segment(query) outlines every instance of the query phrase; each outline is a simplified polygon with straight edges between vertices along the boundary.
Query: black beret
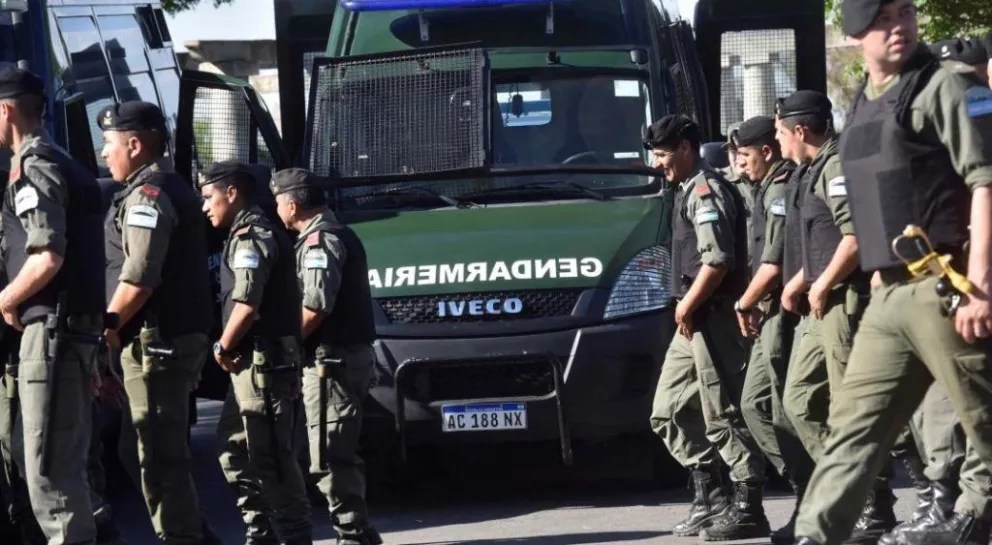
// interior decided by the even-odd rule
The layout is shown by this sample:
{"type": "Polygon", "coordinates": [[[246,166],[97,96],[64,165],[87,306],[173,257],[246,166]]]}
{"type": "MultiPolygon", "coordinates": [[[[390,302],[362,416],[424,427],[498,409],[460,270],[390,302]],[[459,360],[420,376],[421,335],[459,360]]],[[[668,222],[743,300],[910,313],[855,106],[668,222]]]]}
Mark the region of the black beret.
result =
{"type": "Polygon", "coordinates": [[[698,138],[699,132],[699,127],[694,121],[685,116],[672,114],[664,117],[654,123],[649,127],[643,142],[645,149],[653,149],[659,147],[676,145],[684,139],[691,137],[698,138]]]}
{"type": "Polygon", "coordinates": [[[842,29],[845,35],[852,36],[857,36],[869,28],[872,24],[883,6],[895,0],[843,0],[842,5],[842,29]]]}
{"type": "Polygon", "coordinates": [[[756,144],[762,141],[768,136],[774,134],[775,130],[775,121],[772,117],[766,116],[755,116],[742,123],[736,132],[734,145],[739,148],[756,144]]]}
{"type": "Polygon", "coordinates": [[[951,60],[960,62],[971,65],[983,65],[987,63],[989,58],[989,53],[986,46],[981,40],[977,39],[966,40],[964,39],[952,39],[936,42],[930,45],[931,51],[941,60],[951,60]]]}
{"type": "Polygon", "coordinates": [[[96,120],[99,127],[106,131],[154,131],[166,133],[165,118],[157,105],[139,101],[130,101],[105,107],[98,112],[96,120]]]}
{"type": "Polygon", "coordinates": [[[44,82],[36,75],[29,71],[18,68],[14,66],[9,66],[0,70],[0,99],[8,99],[27,94],[45,97],[44,82]]]}
{"type": "Polygon", "coordinates": [[[302,188],[315,186],[319,184],[319,180],[310,171],[300,168],[286,168],[273,174],[269,185],[273,195],[278,195],[293,190],[302,188]]]}
{"type": "Polygon", "coordinates": [[[814,115],[824,119],[832,119],[832,104],[828,97],[822,93],[810,90],[800,90],[785,98],[780,98],[776,104],[776,115],[780,118],[785,118],[803,115],[814,115]]]}
{"type": "Polygon", "coordinates": [[[224,179],[234,177],[251,180],[256,179],[256,172],[248,165],[235,161],[222,161],[214,164],[204,171],[200,173],[197,185],[201,188],[224,179]]]}

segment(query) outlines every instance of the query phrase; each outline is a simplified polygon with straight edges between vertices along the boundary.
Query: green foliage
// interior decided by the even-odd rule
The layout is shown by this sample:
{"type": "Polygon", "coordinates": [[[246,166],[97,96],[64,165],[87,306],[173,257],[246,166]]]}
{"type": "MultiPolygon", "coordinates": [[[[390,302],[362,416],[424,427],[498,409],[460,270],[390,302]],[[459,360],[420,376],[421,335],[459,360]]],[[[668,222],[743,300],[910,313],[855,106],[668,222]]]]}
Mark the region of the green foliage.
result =
{"type": "MultiPolygon", "coordinates": [[[[922,39],[928,43],[954,37],[980,37],[992,30],[992,3],[987,0],[915,0],[919,10],[922,39]]],[[[828,22],[839,28],[841,20],[840,13],[841,0],[825,0],[825,7],[828,22]]]]}
{"type": "MultiPolygon", "coordinates": [[[[162,0],[162,7],[167,12],[173,14],[193,8],[201,2],[201,0],[162,0]]],[[[234,0],[212,0],[214,7],[218,7],[222,5],[231,3],[234,0]]]]}

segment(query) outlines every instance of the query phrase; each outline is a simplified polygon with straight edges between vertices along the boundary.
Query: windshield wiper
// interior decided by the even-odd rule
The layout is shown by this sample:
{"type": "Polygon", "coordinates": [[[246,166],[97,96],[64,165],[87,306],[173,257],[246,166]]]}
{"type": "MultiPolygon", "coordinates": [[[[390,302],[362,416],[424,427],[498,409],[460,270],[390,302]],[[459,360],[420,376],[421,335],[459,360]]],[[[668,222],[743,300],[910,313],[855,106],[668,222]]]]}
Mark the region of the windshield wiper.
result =
{"type": "Polygon", "coordinates": [[[426,197],[435,201],[438,201],[453,207],[464,207],[468,204],[461,200],[439,192],[424,186],[401,186],[382,191],[376,192],[361,196],[357,196],[356,199],[364,199],[384,197],[426,197]]]}
{"type": "Polygon", "coordinates": [[[564,180],[538,182],[488,189],[464,195],[461,198],[470,201],[479,197],[519,193],[538,193],[543,192],[550,193],[581,194],[599,201],[610,200],[609,196],[599,191],[590,188],[581,184],[564,180]]]}

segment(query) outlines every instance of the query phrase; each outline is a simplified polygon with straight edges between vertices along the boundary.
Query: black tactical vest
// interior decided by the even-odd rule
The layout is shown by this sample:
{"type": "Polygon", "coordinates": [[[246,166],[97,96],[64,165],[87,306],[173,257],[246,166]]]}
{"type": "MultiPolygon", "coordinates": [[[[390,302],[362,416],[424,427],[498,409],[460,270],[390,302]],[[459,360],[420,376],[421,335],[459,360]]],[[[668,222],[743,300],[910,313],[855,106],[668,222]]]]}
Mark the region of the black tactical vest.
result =
{"type": "Polygon", "coordinates": [[[872,271],[904,264],[892,253],[891,242],[910,224],[918,225],[927,233],[934,246],[943,251],[958,251],[967,240],[970,215],[970,193],[963,180],[954,169],[948,152],[939,142],[927,140],[911,131],[909,117],[911,103],[939,68],[939,61],[922,46],[906,65],[897,84],[876,100],[868,101],[862,91],[854,106],[849,124],[841,141],[842,166],[846,179],[852,215],[859,244],[860,265],[863,270],[872,271]]]}
{"type": "Polygon", "coordinates": [[[802,183],[802,203],[800,207],[801,226],[802,266],[805,278],[812,282],[824,272],[831,261],[843,237],[835,222],[829,204],[815,193],[816,183],[821,177],[826,164],[831,155],[826,155],[818,158],[808,171],[802,183]]]}
{"type": "Polygon", "coordinates": [[[207,263],[206,224],[199,198],[190,185],[178,173],[147,167],[125,189],[114,196],[104,224],[107,263],[106,270],[107,304],[116,291],[124,262],[122,232],[126,211],[122,209],[125,199],[135,191],[143,191],[151,198],[168,198],[178,217],[178,224],[173,228],[161,275],[161,283],[155,288],[151,298],[127,324],[121,324],[120,334],[123,342],[128,342],[136,336],[147,319],[157,320],[163,338],[170,339],[178,336],[196,333],[207,334],[213,325],[215,316],[209,283],[207,263]]]}
{"type": "Polygon", "coordinates": [[[43,319],[55,310],[60,294],[65,293],[67,314],[103,315],[105,308],[105,298],[103,280],[104,259],[103,248],[101,192],[95,178],[90,172],[60,149],[45,142],[39,142],[23,150],[21,157],[21,178],[9,185],[5,194],[2,213],[6,249],[6,273],[11,282],[27,260],[27,233],[16,213],[15,197],[19,191],[31,186],[32,182],[23,173],[24,160],[33,155],[55,164],[61,179],[67,186],[68,200],[66,204],[66,248],[63,264],[56,276],[41,291],[24,301],[18,309],[20,321],[25,324],[43,319]]]}
{"type": "Polygon", "coordinates": [[[790,176],[795,167],[790,163],[785,163],[780,166],[777,171],[768,174],[776,181],[769,180],[760,185],[755,195],[754,206],[752,211],[751,236],[753,241],[751,261],[752,275],[756,274],[762,263],[761,257],[765,246],[765,233],[767,225],[764,203],[765,197],[772,184],[784,176],[790,176]]]}
{"type": "Polygon", "coordinates": [[[237,236],[250,236],[252,228],[271,232],[276,242],[277,250],[252,328],[242,338],[238,346],[224,348],[242,353],[251,351],[255,337],[260,337],[275,346],[282,337],[301,337],[302,297],[296,274],[295,257],[289,236],[265,217],[259,208],[254,207],[238,215],[225,245],[221,267],[221,289],[223,324],[227,324],[234,307],[232,296],[235,283],[234,271],[231,266],[232,255],[231,246],[237,236]]]}
{"type": "MultiPolygon", "coordinates": [[[[683,298],[701,269],[701,257],[698,251],[698,243],[693,218],[688,217],[687,202],[690,191],[695,191],[697,187],[706,181],[698,181],[693,184],[677,190],[673,208],[672,249],[672,293],[677,298],[683,298]]],[[[709,173],[708,179],[718,185],[725,195],[732,200],[735,209],[734,226],[734,264],[712,296],[736,298],[743,294],[749,281],[749,271],[747,241],[747,220],[744,213],[745,205],[739,192],[721,177],[713,173],[709,173]]]]}
{"type": "Polygon", "coordinates": [[[805,191],[804,182],[807,178],[806,174],[811,166],[804,163],[793,171],[787,184],[786,199],[785,244],[783,259],[783,283],[787,283],[793,277],[802,270],[802,254],[801,231],[802,227],[801,212],[805,191]]]}
{"type": "MultiPolygon", "coordinates": [[[[372,307],[371,291],[369,285],[367,259],[363,244],[357,236],[348,226],[338,223],[322,225],[321,231],[329,233],[340,240],[344,246],[347,256],[342,268],[342,277],[333,308],[323,322],[319,331],[308,339],[305,344],[305,354],[308,359],[312,358],[317,347],[321,343],[339,347],[354,345],[367,345],[374,341],[376,335],[372,307]]],[[[297,244],[306,244],[305,236],[297,244]]]]}

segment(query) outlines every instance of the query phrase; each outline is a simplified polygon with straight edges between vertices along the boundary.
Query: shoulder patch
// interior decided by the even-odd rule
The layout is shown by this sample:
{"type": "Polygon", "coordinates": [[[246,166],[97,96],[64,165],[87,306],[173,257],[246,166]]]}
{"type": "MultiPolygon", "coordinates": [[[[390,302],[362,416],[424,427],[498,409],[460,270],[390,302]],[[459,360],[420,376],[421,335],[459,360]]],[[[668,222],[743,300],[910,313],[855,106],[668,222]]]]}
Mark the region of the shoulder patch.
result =
{"type": "Polygon", "coordinates": [[[237,269],[256,269],[259,267],[260,259],[259,253],[253,249],[247,248],[242,248],[235,251],[232,268],[237,269]]]}
{"type": "Polygon", "coordinates": [[[320,242],[320,234],[319,230],[309,234],[305,240],[305,246],[317,246],[320,242]]]}
{"type": "Polygon", "coordinates": [[[250,229],[251,229],[251,225],[247,225],[233,232],[233,236],[237,237],[241,237],[249,233],[250,229]]]}
{"type": "Polygon", "coordinates": [[[305,254],[303,260],[303,267],[307,269],[328,269],[328,257],[325,250],[318,248],[310,248],[305,254]]]}
{"type": "Polygon", "coordinates": [[[706,177],[702,177],[695,182],[695,193],[699,196],[708,196],[711,194],[712,190],[708,182],[705,178],[706,177]]]}
{"type": "Polygon", "coordinates": [[[39,205],[39,195],[37,189],[33,185],[27,184],[15,193],[15,214],[19,216],[24,213],[34,209],[39,205]]]}
{"type": "Polygon", "coordinates": [[[144,204],[131,205],[127,210],[125,224],[128,226],[149,229],[154,229],[157,225],[159,216],[159,212],[155,207],[144,204]]]}
{"type": "Polygon", "coordinates": [[[778,198],[772,200],[769,208],[771,213],[776,216],[786,216],[786,201],[784,197],[778,198]]]}
{"type": "Polygon", "coordinates": [[[992,89],[975,86],[968,90],[965,97],[968,115],[972,118],[981,117],[992,114],[992,89]]]}
{"type": "Polygon", "coordinates": [[[714,222],[719,219],[719,213],[714,207],[705,206],[698,209],[695,214],[695,221],[697,225],[714,222]]]}
{"type": "Polygon", "coordinates": [[[846,197],[847,193],[846,180],[844,176],[838,176],[828,181],[827,186],[827,192],[829,197],[846,197]]]}
{"type": "Polygon", "coordinates": [[[151,198],[157,198],[161,191],[161,189],[157,186],[146,183],[141,186],[141,192],[147,196],[151,198]]]}

